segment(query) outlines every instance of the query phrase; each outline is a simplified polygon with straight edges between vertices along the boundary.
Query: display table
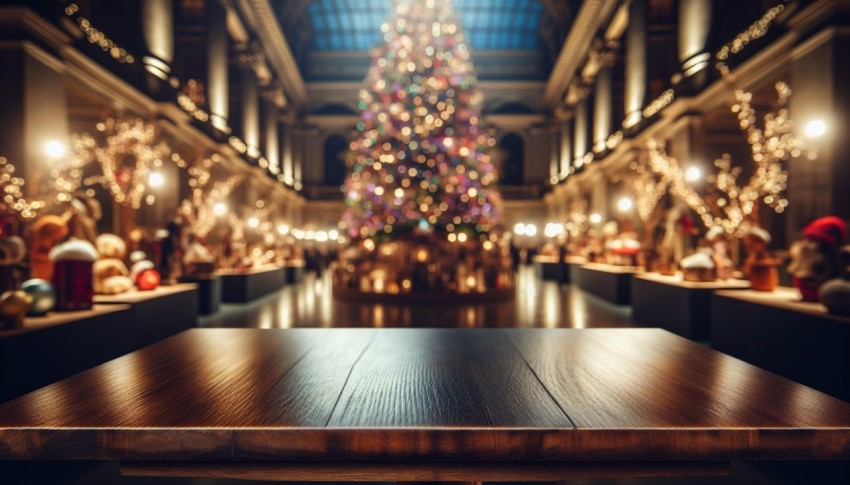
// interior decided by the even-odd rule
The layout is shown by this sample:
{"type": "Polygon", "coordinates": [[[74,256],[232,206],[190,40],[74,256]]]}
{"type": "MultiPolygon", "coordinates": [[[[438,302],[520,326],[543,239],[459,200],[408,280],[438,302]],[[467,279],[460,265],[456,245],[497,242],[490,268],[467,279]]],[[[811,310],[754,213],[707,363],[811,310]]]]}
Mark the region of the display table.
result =
{"type": "Polygon", "coordinates": [[[563,283],[570,284],[574,284],[577,280],[575,274],[578,267],[588,263],[588,262],[585,258],[574,256],[567,256],[565,259],[565,266],[563,283]]]}
{"type": "Polygon", "coordinates": [[[90,310],[67,312],[54,312],[42,317],[27,317],[22,328],[10,330],[0,330],[0,402],[14,398],[137,349],[130,327],[132,313],[129,305],[96,305],[90,310]]]}
{"type": "Polygon", "coordinates": [[[776,292],[770,293],[751,291],[720,291],[715,293],[712,305],[712,347],[760,367],[850,402],[850,318],[828,314],[822,304],[801,302],[798,290],[790,288],[778,288],[776,292]]]}
{"type": "Polygon", "coordinates": [[[127,475],[219,477],[295,481],[551,480],[724,474],[734,459],[850,459],[850,405],[659,329],[268,329],[194,329],[0,406],[0,458],[10,460],[118,460],[127,475]]]}
{"type": "Polygon", "coordinates": [[[281,266],[266,266],[258,268],[252,268],[240,271],[220,270],[217,275],[221,278],[222,290],[221,301],[225,303],[246,303],[281,289],[284,285],[285,279],[285,269],[281,266]]]}
{"type": "Polygon", "coordinates": [[[181,282],[195,284],[198,288],[198,315],[211,315],[219,311],[222,296],[221,279],[217,274],[203,277],[187,277],[181,278],[181,282]]]}
{"type": "Polygon", "coordinates": [[[305,270],[305,261],[288,261],[284,263],[285,277],[285,283],[290,284],[296,284],[303,281],[305,270]]]}
{"type": "Polygon", "coordinates": [[[555,257],[537,255],[532,258],[533,263],[535,267],[537,276],[543,280],[549,280],[559,282],[563,282],[566,269],[566,265],[555,257]]]}
{"type": "Polygon", "coordinates": [[[643,272],[642,268],[626,266],[621,266],[593,263],[588,263],[573,268],[572,277],[572,283],[577,285],[581,289],[618,305],[629,305],[631,301],[631,280],[633,275],[643,272]]]}
{"type": "Polygon", "coordinates": [[[150,291],[131,291],[116,295],[95,295],[94,302],[100,304],[130,304],[132,311],[133,332],[135,348],[141,348],[180,332],[196,326],[198,314],[198,286],[190,282],[166,286],[162,286],[150,291]]]}
{"type": "Polygon", "coordinates": [[[632,276],[632,319],[640,325],[663,328],[684,337],[696,340],[709,340],[711,321],[711,296],[714,291],[725,289],[749,289],[749,282],[742,280],[728,280],[707,283],[684,281],[681,274],[673,276],[667,276],[656,273],[644,273],[632,276]]]}

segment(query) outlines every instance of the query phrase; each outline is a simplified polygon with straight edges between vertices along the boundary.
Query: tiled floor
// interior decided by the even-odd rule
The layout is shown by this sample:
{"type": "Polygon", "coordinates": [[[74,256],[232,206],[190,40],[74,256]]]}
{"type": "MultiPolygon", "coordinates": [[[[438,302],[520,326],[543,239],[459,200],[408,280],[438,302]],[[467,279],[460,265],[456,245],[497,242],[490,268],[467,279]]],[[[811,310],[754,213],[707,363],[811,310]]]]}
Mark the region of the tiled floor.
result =
{"type": "MultiPolygon", "coordinates": [[[[531,267],[520,269],[515,299],[506,302],[470,305],[422,305],[410,306],[345,303],[335,301],[331,296],[329,275],[319,277],[309,274],[303,283],[292,286],[247,305],[224,305],[220,312],[201,321],[202,327],[255,327],[259,328],[396,326],[407,327],[455,326],[464,327],[632,327],[629,307],[618,307],[588,295],[573,287],[539,280],[531,267]]],[[[846,484],[850,482],[846,466],[828,478],[817,472],[843,465],[834,463],[805,464],[756,464],[734,463],[729,477],[625,480],[606,480],[570,482],[585,485],[701,485],[846,484]]],[[[266,482],[211,479],[161,479],[121,477],[116,463],[107,463],[96,466],[73,464],[30,464],[17,470],[15,478],[0,466],[0,485],[14,484],[133,485],[211,485],[262,484],[266,482]]]]}

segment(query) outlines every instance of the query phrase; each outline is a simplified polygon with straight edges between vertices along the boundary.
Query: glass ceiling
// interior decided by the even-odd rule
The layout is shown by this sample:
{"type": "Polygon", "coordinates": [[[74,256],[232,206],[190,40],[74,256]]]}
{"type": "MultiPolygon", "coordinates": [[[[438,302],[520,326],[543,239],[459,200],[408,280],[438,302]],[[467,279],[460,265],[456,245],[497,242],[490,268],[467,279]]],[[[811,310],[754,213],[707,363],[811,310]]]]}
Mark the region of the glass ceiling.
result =
{"type": "MultiPolygon", "coordinates": [[[[453,2],[472,48],[483,50],[494,49],[515,50],[540,48],[539,30],[542,10],[539,0],[456,0],[453,2]]],[[[364,51],[376,46],[381,42],[380,26],[391,14],[390,0],[315,0],[309,4],[308,12],[312,29],[313,48],[318,51],[364,51]]]]}

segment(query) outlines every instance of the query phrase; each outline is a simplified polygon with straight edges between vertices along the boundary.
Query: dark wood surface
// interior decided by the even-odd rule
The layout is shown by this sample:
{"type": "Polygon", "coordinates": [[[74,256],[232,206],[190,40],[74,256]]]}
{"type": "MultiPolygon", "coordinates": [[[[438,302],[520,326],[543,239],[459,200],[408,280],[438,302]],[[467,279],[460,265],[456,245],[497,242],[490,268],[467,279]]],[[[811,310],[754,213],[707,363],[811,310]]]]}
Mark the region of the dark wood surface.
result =
{"type": "MultiPolygon", "coordinates": [[[[193,329],[0,406],[0,457],[7,459],[84,459],[132,462],[164,462],[178,474],[216,461],[221,476],[240,472],[238,462],[295,462],[416,464],[417,460],[463,462],[619,462],[624,466],[644,461],[669,462],[671,469],[691,461],[727,461],[731,459],[850,459],[850,405],[659,329],[520,330],[416,329],[309,329],[287,330],[193,329]]],[[[706,474],[718,464],[706,463],[706,474]]],[[[633,476],[648,472],[638,466],[633,476]]],[[[141,473],[138,463],[126,466],[141,473]]]]}

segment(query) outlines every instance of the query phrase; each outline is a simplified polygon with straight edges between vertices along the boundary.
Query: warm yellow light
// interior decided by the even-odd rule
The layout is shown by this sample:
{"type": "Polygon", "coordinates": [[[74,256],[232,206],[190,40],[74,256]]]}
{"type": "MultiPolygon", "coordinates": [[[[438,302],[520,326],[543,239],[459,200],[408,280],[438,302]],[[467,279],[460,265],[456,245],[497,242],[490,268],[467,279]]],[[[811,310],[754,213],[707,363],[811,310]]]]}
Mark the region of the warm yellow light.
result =
{"type": "Polygon", "coordinates": [[[691,182],[699,181],[702,177],[702,172],[699,167],[693,166],[686,169],[685,175],[685,180],[691,182]]]}
{"type": "Polygon", "coordinates": [[[259,227],[260,222],[258,218],[256,217],[252,217],[248,219],[247,223],[250,228],[255,228],[259,227]]]}
{"type": "Polygon", "coordinates": [[[218,202],[214,204],[213,209],[213,213],[218,216],[220,216],[224,215],[227,211],[227,205],[222,202],[218,202]]]}
{"type": "Polygon", "coordinates": [[[66,151],[65,145],[59,141],[55,140],[51,140],[46,143],[44,148],[45,152],[49,157],[54,158],[59,158],[65,155],[66,151]]]}
{"type": "Polygon", "coordinates": [[[536,236],[537,232],[537,228],[535,224],[526,224],[525,227],[525,234],[530,237],[536,236]]]}
{"type": "Polygon", "coordinates": [[[804,132],[806,137],[816,139],[814,138],[819,138],[825,135],[827,128],[826,124],[823,120],[816,119],[808,122],[805,126],[804,132]]]}
{"type": "Polygon", "coordinates": [[[153,188],[158,188],[163,186],[165,181],[163,175],[157,172],[152,172],[149,176],[148,181],[148,185],[153,188]]]}
{"type": "Polygon", "coordinates": [[[520,222],[520,223],[515,224],[513,232],[517,235],[521,235],[519,236],[525,235],[526,231],[526,227],[524,223],[520,222]]]}
{"type": "Polygon", "coordinates": [[[594,213],[590,215],[589,220],[592,224],[598,224],[602,222],[602,218],[601,214],[597,213],[594,213]]]}
{"type": "Polygon", "coordinates": [[[284,235],[288,234],[290,229],[288,225],[284,224],[280,224],[277,229],[277,230],[280,235],[284,235]]]}
{"type": "Polygon", "coordinates": [[[634,204],[631,198],[624,197],[619,200],[617,205],[619,211],[623,212],[627,212],[632,210],[634,204]]]}

